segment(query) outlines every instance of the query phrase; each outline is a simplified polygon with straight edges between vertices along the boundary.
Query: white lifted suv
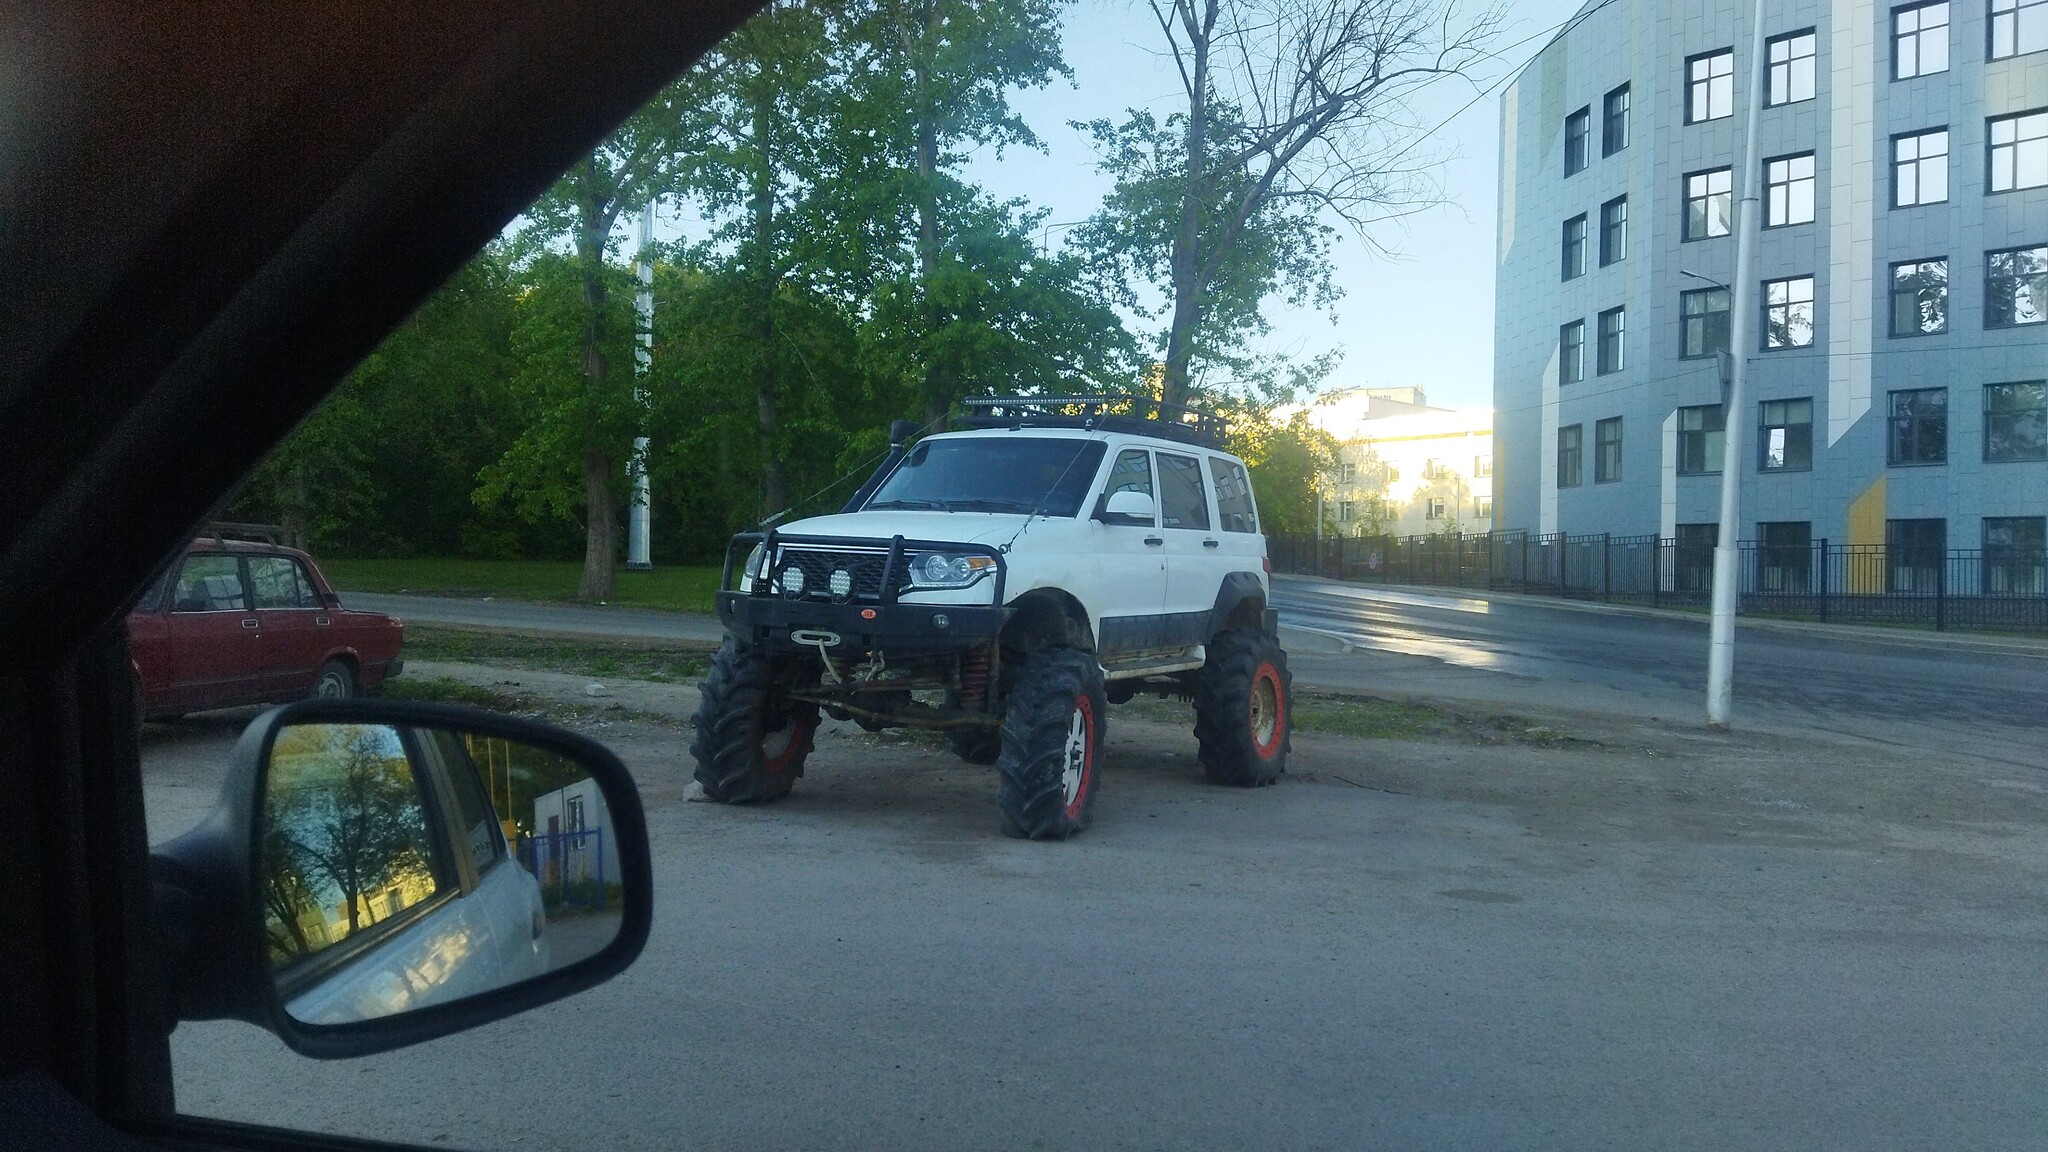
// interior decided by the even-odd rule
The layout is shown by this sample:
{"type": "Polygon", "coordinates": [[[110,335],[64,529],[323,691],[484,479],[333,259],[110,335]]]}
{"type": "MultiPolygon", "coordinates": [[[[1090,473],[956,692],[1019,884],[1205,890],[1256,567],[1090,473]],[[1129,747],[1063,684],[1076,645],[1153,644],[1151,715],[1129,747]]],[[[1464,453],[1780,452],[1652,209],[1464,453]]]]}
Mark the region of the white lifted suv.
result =
{"type": "Polygon", "coordinates": [[[697,781],[713,801],[758,803],[786,795],[802,771],[822,711],[869,727],[906,726],[944,731],[959,756],[999,767],[998,803],[1005,832],[1029,838],[1066,838],[1089,825],[1097,788],[1107,705],[1146,692],[1192,699],[1202,766],[1212,782],[1249,788],[1276,782],[1289,749],[1291,680],[1269,602],[1269,562],[1245,465],[1222,448],[1222,421],[1208,414],[1127,396],[971,399],[954,430],[907,445],[910,423],[898,422],[889,456],[840,513],[739,535],[729,549],[717,610],[728,635],[704,681],[693,746],[697,781]]]}

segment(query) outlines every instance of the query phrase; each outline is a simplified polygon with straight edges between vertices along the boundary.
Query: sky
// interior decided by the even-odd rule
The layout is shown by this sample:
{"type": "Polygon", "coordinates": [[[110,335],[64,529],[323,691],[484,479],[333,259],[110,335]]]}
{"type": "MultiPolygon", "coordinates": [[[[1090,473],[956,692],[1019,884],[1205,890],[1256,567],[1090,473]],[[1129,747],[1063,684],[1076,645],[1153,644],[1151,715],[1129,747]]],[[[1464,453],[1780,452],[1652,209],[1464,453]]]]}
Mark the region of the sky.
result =
{"type": "MultiPolygon", "coordinates": [[[[1396,252],[1393,260],[1371,252],[1348,233],[1335,250],[1336,281],[1344,294],[1330,315],[1270,302],[1267,314],[1274,330],[1262,350],[1305,359],[1333,348],[1342,349],[1342,361],[1324,388],[1422,386],[1433,404],[1457,407],[1491,406],[1499,88],[1447,121],[1483,89],[1518,68],[1549,39],[1542,34],[1570,18],[1583,0],[1512,0],[1495,60],[1484,66],[1475,85],[1455,78],[1436,86],[1417,109],[1419,122],[1444,125],[1431,142],[1446,159],[1441,178],[1448,202],[1374,232],[1377,243],[1396,252]]],[[[975,156],[966,175],[999,197],[1020,196],[1051,210],[1046,242],[1057,250],[1066,223],[1082,220],[1097,208],[1110,182],[1095,171],[1095,154],[1084,136],[1067,122],[1105,117],[1121,121],[1125,108],[1149,108],[1162,116],[1185,103],[1177,72],[1160,52],[1165,42],[1144,0],[1080,0],[1070,8],[1062,40],[1074,81],[1012,94],[1012,105],[1047,146],[1043,153],[1014,148],[975,156]]]]}

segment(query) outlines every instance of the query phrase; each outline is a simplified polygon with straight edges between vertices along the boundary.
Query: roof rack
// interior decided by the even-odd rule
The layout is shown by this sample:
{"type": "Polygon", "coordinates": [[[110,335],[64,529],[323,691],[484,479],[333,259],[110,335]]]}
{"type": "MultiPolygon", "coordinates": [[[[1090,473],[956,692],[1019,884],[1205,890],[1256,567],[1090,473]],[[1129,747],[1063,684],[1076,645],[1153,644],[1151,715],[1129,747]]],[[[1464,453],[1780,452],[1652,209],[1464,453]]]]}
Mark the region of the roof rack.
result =
{"type": "Polygon", "coordinates": [[[1180,404],[1169,404],[1146,396],[1104,395],[971,397],[962,401],[964,414],[951,423],[957,429],[1049,427],[1088,429],[1158,437],[1223,451],[1227,424],[1221,415],[1180,404]]]}
{"type": "Polygon", "coordinates": [[[281,525],[240,522],[213,521],[196,535],[195,539],[211,539],[217,542],[235,541],[279,545],[285,532],[281,525]]]}

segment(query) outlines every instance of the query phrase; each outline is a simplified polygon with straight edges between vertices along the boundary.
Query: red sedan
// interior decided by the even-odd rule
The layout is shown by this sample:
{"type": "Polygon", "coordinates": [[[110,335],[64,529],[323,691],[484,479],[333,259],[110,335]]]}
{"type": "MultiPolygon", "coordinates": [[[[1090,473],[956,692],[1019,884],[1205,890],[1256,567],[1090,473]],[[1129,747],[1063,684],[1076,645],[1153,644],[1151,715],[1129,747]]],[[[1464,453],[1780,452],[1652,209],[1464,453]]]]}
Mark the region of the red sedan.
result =
{"type": "Polygon", "coordinates": [[[205,538],[191,544],[177,566],[148,590],[128,618],[129,640],[143,715],[151,719],[238,705],[283,702],[308,696],[354,696],[373,691],[402,670],[403,623],[385,614],[346,610],[319,569],[304,552],[275,545],[205,538]]]}

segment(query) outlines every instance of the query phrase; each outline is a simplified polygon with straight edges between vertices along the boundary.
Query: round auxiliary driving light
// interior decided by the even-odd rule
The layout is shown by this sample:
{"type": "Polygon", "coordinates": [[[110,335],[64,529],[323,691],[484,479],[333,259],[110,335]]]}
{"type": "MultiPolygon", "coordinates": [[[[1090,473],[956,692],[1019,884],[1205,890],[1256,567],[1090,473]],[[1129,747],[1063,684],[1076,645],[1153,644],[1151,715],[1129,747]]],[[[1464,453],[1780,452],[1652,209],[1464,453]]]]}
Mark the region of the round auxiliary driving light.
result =
{"type": "Polygon", "coordinates": [[[829,589],[832,596],[835,600],[844,601],[852,594],[852,578],[850,572],[843,568],[833,570],[829,579],[829,589]]]}
{"type": "Polygon", "coordinates": [[[792,566],[785,570],[781,578],[781,587],[784,595],[793,598],[803,595],[805,582],[802,570],[798,567],[792,566]]]}

